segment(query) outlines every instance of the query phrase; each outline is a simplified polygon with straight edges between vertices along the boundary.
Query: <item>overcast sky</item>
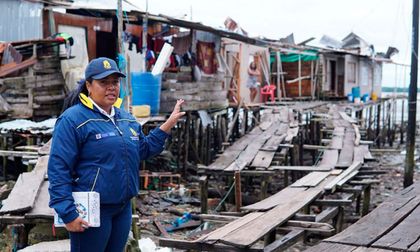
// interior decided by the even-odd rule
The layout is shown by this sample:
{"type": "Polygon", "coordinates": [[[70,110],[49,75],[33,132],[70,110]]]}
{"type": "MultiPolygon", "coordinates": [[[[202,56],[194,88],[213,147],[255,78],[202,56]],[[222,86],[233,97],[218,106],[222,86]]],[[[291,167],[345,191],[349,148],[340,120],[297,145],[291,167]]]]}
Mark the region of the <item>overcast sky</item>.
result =
{"type": "MultiPolygon", "coordinates": [[[[226,17],[230,16],[245,30],[252,36],[263,36],[274,39],[278,39],[294,33],[295,41],[300,42],[311,37],[315,37],[319,39],[325,34],[340,40],[350,33],[354,32],[375,46],[376,51],[386,51],[388,46],[397,47],[401,52],[393,58],[396,62],[410,64],[412,0],[354,0],[350,1],[336,0],[219,0],[148,0],[149,12],[156,14],[160,13],[180,18],[184,17],[189,20],[192,8],[192,20],[216,27],[222,27],[226,17]]],[[[393,80],[394,67],[387,66],[384,72],[384,79],[393,80]]],[[[146,9],[146,0],[128,0],[143,9],[146,9]]]]}

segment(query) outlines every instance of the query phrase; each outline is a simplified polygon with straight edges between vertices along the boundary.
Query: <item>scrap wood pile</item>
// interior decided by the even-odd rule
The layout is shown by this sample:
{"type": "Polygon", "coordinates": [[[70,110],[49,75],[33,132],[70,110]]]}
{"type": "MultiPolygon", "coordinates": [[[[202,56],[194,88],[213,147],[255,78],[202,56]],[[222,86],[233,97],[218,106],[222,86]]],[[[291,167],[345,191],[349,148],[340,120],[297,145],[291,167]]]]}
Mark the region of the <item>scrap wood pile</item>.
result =
{"type": "Polygon", "coordinates": [[[10,116],[14,118],[23,118],[44,119],[52,116],[56,116],[60,113],[65,95],[66,95],[65,84],[61,71],[60,59],[58,53],[58,49],[59,41],[46,39],[44,40],[39,40],[4,43],[0,43],[0,116],[10,116]]]}
{"type": "MultiPolygon", "coordinates": [[[[369,179],[365,176],[357,177],[359,172],[370,172],[362,166],[365,162],[371,158],[368,146],[361,141],[357,125],[352,118],[333,107],[326,117],[326,127],[332,127],[333,131],[332,137],[325,149],[321,161],[310,167],[303,167],[308,174],[277,193],[259,202],[241,208],[243,216],[235,218],[221,215],[219,219],[225,219],[228,223],[222,227],[214,230],[192,241],[161,238],[159,245],[185,249],[197,249],[219,251],[224,249],[232,251],[239,251],[243,249],[255,251],[276,251],[285,248],[306,235],[311,233],[323,236],[330,236],[343,227],[335,222],[335,227],[328,223],[334,218],[343,213],[340,207],[347,206],[353,202],[363,190],[363,186],[370,186],[369,179]],[[301,214],[313,216],[311,218],[301,219],[301,214]],[[321,208],[304,208],[310,205],[321,206],[321,208]],[[276,239],[275,233],[283,233],[280,239],[276,239]],[[310,209],[309,214],[302,210],[310,209]]],[[[291,170],[299,168],[291,166],[291,170]]]]}

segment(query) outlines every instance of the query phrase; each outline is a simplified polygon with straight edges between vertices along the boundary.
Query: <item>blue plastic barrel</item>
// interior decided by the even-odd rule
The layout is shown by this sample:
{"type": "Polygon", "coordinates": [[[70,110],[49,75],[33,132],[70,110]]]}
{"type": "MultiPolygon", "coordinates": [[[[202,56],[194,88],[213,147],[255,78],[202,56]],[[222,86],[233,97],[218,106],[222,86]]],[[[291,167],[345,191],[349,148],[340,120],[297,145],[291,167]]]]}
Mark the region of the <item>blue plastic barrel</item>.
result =
{"type": "Polygon", "coordinates": [[[161,75],[154,76],[149,72],[139,73],[141,72],[131,72],[132,92],[132,105],[149,105],[151,109],[151,114],[156,116],[159,112],[160,104],[161,82],[161,75]]]}
{"type": "Polygon", "coordinates": [[[353,98],[360,98],[360,87],[354,87],[353,86],[352,91],[353,98]]]}

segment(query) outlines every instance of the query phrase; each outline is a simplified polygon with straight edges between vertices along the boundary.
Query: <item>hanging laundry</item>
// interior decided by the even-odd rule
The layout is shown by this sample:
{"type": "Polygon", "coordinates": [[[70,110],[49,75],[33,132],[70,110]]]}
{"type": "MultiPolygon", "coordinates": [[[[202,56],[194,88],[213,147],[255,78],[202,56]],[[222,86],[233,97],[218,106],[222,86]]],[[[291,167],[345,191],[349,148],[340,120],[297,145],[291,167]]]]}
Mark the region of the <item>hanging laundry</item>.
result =
{"type": "Polygon", "coordinates": [[[165,44],[165,40],[164,40],[160,38],[155,38],[154,40],[154,44],[153,48],[154,52],[159,53],[160,53],[162,49],[164,44],[165,44]]]}
{"type": "Polygon", "coordinates": [[[190,35],[186,36],[180,37],[173,37],[172,42],[172,44],[174,48],[174,52],[179,55],[183,55],[188,51],[191,46],[192,42],[192,39],[190,35]]]}
{"type": "Polygon", "coordinates": [[[215,55],[215,44],[212,42],[206,42],[198,41],[197,44],[197,64],[204,73],[209,74],[214,74],[217,70],[217,61],[215,55]]]}

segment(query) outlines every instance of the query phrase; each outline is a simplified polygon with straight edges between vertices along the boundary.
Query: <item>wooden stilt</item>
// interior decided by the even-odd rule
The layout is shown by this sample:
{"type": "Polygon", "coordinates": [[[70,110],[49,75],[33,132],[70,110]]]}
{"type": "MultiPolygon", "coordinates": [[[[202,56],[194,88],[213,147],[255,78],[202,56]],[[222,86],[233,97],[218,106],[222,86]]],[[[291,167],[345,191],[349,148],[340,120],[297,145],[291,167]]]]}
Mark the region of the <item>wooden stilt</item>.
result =
{"type": "Polygon", "coordinates": [[[234,177],[235,175],[235,201],[236,211],[239,212],[241,211],[242,203],[241,185],[241,176],[239,171],[236,171],[234,177]]]}
{"type": "Polygon", "coordinates": [[[368,214],[369,213],[369,209],[371,193],[371,185],[367,185],[364,190],[363,193],[363,200],[362,211],[361,215],[364,216],[368,214]]]}
{"type": "Polygon", "coordinates": [[[200,181],[200,185],[201,209],[201,213],[203,214],[207,214],[208,212],[208,180],[207,176],[201,176],[199,180],[200,181]]]}

